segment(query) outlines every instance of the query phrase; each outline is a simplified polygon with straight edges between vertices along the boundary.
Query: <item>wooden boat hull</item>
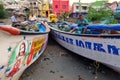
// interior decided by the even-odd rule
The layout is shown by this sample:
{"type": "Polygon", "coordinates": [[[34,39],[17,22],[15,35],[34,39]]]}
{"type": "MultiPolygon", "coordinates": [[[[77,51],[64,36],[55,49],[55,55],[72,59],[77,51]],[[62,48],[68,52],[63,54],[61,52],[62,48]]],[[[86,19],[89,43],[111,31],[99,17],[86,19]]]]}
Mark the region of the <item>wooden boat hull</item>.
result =
{"type": "Polygon", "coordinates": [[[0,80],[18,80],[23,72],[24,72],[24,70],[34,62],[41,55],[46,48],[47,43],[48,39],[48,35],[49,31],[48,29],[47,31],[43,33],[39,32],[36,33],[32,32],[21,31],[15,28],[9,29],[15,31],[15,32],[10,33],[12,32],[8,31],[10,30],[4,29],[0,26],[0,55],[0,80]],[[18,32],[19,33],[15,34],[16,32],[17,30],[18,32]]]}
{"type": "Polygon", "coordinates": [[[60,45],[73,52],[84,57],[97,61],[106,65],[109,67],[110,67],[118,72],[120,72],[120,45],[119,46],[120,42],[120,35],[115,35],[109,34],[111,35],[106,34],[102,35],[104,34],[99,35],[101,34],[82,34],[80,35],[69,33],[62,31],[56,29],[52,27],[50,27],[51,29],[51,33],[53,37],[60,45]]]}

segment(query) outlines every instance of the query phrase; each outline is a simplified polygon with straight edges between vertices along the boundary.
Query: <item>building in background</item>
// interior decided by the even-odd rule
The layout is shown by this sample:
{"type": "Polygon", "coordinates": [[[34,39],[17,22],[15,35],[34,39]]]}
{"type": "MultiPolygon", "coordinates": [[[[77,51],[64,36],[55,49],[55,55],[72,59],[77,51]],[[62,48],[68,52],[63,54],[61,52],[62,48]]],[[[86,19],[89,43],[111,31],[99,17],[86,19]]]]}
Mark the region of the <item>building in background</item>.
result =
{"type": "Polygon", "coordinates": [[[109,5],[110,9],[114,12],[116,12],[116,10],[120,12],[119,8],[116,6],[118,6],[120,5],[116,2],[118,1],[113,1],[115,2],[109,3],[109,5]],[[118,9],[117,10],[117,8],[118,8],[118,9]]]}
{"type": "Polygon", "coordinates": [[[15,2],[15,0],[0,0],[0,1],[5,2],[15,2]]]}
{"type": "Polygon", "coordinates": [[[81,14],[85,14],[88,13],[88,8],[90,5],[90,3],[80,3],[79,5],[79,2],[76,2],[72,4],[71,11],[71,15],[69,16],[74,17],[78,17],[80,13],[81,14]]]}
{"type": "Polygon", "coordinates": [[[12,9],[18,11],[22,11],[26,8],[24,7],[28,7],[29,6],[29,2],[26,0],[16,0],[18,1],[14,0],[9,1],[11,0],[2,0],[2,1],[4,5],[5,9],[12,9]]]}
{"type": "Polygon", "coordinates": [[[38,5],[38,1],[36,0],[29,0],[29,8],[32,12],[34,14],[39,15],[38,5]]]}
{"type": "Polygon", "coordinates": [[[78,2],[74,3],[72,5],[71,11],[72,13],[79,12],[80,12],[79,7],[80,6],[78,2]]]}
{"type": "Polygon", "coordinates": [[[50,13],[50,4],[49,0],[43,0],[38,3],[39,14],[45,17],[49,17],[48,16],[50,13]]]}
{"type": "Polygon", "coordinates": [[[52,3],[52,13],[56,14],[58,16],[63,12],[69,11],[70,7],[69,4],[69,0],[53,0],[52,3]]]}
{"type": "Polygon", "coordinates": [[[30,8],[33,12],[35,14],[38,16],[39,15],[44,17],[48,17],[48,16],[50,12],[50,7],[49,0],[29,0],[30,2],[29,10],[30,8]]]}

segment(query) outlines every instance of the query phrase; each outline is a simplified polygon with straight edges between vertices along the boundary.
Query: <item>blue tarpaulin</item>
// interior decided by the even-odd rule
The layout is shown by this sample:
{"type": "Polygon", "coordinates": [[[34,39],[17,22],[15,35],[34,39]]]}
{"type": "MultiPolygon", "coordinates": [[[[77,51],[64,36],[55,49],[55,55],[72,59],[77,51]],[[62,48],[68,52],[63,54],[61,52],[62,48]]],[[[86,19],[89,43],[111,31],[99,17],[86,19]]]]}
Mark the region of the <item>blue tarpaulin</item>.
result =
{"type": "Polygon", "coordinates": [[[46,30],[45,26],[41,23],[39,22],[37,22],[37,27],[38,25],[39,32],[45,32],[46,30]]]}
{"type": "Polygon", "coordinates": [[[117,6],[116,8],[116,12],[120,13],[120,6],[117,6]]]}
{"type": "Polygon", "coordinates": [[[87,25],[87,29],[101,29],[114,30],[120,30],[120,24],[108,24],[110,25],[104,24],[90,24],[92,25],[87,25]]]}

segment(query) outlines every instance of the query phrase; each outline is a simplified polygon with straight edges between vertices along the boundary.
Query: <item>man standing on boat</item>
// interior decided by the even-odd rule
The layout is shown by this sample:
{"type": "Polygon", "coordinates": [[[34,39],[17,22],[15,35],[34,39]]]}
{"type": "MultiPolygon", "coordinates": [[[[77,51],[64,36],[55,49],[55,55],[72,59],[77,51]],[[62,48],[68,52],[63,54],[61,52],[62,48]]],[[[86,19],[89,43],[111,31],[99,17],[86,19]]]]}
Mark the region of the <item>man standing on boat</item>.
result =
{"type": "Polygon", "coordinates": [[[15,19],[15,14],[13,13],[10,19],[11,19],[12,25],[13,27],[20,26],[20,21],[17,21],[16,17],[15,19]]]}
{"type": "Polygon", "coordinates": [[[88,25],[88,20],[85,18],[84,17],[82,14],[80,14],[78,19],[76,23],[77,23],[78,26],[72,29],[70,32],[72,32],[76,31],[76,33],[85,33],[86,29],[85,26],[88,25]]]}

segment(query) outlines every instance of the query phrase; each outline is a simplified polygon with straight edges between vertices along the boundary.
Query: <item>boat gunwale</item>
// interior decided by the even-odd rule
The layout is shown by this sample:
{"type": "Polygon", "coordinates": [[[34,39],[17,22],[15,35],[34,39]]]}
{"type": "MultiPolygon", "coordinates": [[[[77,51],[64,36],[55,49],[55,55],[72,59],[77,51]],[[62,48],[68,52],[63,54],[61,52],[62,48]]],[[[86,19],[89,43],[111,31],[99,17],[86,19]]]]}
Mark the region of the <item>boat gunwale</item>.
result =
{"type": "Polygon", "coordinates": [[[28,31],[20,30],[20,35],[35,35],[39,34],[37,35],[42,34],[47,34],[51,31],[43,32],[32,32],[28,31]]]}
{"type": "Polygon", "coordinates": [[[58,32],[60,32],[66,34],[77,36],[92,37],[120,37],[120,34],[77,34],[69,32],[64,32],[66,31],[59,30],[53,27],[51,26],[53,25],[49,25],[49,28],[58,32]]]}
{"type": "Polygon", "coordinates": [[[11,26],[12,25],[0,25],[0,30],[7,32],[13,35],[32,35],[43,34],[47,34],[51,31],[50,30],[47,24],[48,23],[43,24],[42,22],[42,25],[44,25],[46,29],[46,31],[44,32],[35,32],[22,30],[19,29],[11,26]],[[18,33],[15,33],[16,31],[18,33]],[[15,32],[13,32],[14,30],[15,32]],[[9,26],[9,27],[8,28],[8,26],[9,26]],[[6,28],[5,29],[5,27],[6,27],[6,28]]]}

